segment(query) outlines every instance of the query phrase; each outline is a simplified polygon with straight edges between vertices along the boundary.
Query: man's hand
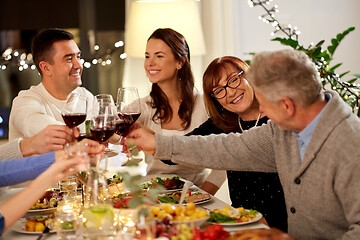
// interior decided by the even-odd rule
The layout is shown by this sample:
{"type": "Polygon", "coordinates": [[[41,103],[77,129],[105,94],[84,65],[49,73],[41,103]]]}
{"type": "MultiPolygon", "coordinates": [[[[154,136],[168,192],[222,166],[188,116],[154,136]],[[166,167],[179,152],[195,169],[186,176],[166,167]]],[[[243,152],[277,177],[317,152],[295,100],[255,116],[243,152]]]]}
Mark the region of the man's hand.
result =
{"type": "Polygon", "coordinates": [[[153,133],[142,127],[134,129],[127,135],[127,137],[126,138],[122,138],[121,143],[123,146],[123,150],[126,154],[128,150],[132,148],[130,146],[136,145],[138,148],[146,153],[150,154],[154,154],[156,150],[156,141],[155,136],[153,133]]]}
{"type": "MultiPolygon", "coordinates": [[[[84,147],[86,143],[86,151],[88,155],[95,155],[100,153],[104,151],[105,150],[105,146],[95,141],[88,139],[84,139],[77,144],[82,144],[84,147]]],[[[65,159],[66,159],[66,155],[67,155],[65,150],[59,150],[55,152],[55,162],[61,161],[65,159]]],[[[70,144],[70,148],[73,146],[75,147],[77,145],[71,145],[70,144]]]]}
{"type": "Polygon", "coordinates": [[[23,139],[20,143],[20,147],[22,154],[24,157],[36,154],[41,154],[56,150],[61,150],[66,143],[74,141],[76,136],[80,136],[79,135],[78,129],[75,128],[71,129],[65,125],[49,125],[37,134],[32,137],[27,139],[23,139]]]}

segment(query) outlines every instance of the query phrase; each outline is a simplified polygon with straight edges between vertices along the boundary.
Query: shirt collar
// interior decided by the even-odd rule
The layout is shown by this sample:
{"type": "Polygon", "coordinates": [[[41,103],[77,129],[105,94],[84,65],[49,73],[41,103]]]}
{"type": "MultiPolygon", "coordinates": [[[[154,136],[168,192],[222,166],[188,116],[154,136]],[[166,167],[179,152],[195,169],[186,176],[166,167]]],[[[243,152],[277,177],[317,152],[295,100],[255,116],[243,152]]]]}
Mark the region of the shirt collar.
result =
{"type": "MultiPolygon", "coordinates": [[[[311,137],[313,132],[314,131],[317,124],[326,107],[326,104],[324,107],[317,116],[313,119],[311,123],[304,128],[301,132],[292,132],[297,138],[302,140],[306,143],[309,143],[311,137]]],[[[328,102],[330,101],[332,97],[331,94],[325,93],[325,98],[327,101],[328,102]]]]}

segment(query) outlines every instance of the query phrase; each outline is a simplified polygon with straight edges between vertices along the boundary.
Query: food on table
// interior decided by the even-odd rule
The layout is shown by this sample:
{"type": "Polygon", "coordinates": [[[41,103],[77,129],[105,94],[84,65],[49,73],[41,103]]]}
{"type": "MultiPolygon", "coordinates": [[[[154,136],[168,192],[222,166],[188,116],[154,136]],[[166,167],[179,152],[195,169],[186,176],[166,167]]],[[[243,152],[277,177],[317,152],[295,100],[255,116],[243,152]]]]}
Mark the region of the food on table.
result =
{"type": "Polygon", "coordinates": [[[159,177],[151,178],[151,181],[146,182],[142,183],[142,187],[143,189],[147,189],[154,188],[160,185],[161,186],[162,186],[167,190],[181,189],[184,185],[185,182],[181,180],[180,179],[178,176],[175,176],[171,178],[161,178],[159,177]]]}
{"type": "Polygon", "coordinates": [[[54,216],[55,215],[51,214],[47,216],[35,216],[27,219],[26,223],[25,224],[25,230],[29,232],[42,232],[45,228],[46,226],[50,226],[53,224],[54,220],[54,216]]]}
{"type": "MultiPolygon", "coordinates": [[[[184,202],[185,203],[191,203],[189,202],[196,203],[200,202],[210,199],[210,195],[208,193],[204,193],[198,192],[192,193],[191,190],[188,190],[185,197],[184,202]]],[[[158,196],[158,200],[163,203],[175,203],[175,204],[179,203],[180,198],[182,193],[182,191],[175,191],[175,192],[170,194],[166,194],[162,196],[158,196]]]]}
{"type": "Polygon", "coordinates": [[[107,187],[108,191],[111,196],[115,196],[125,191],[125,185],[123,181],[123,178],[119,176],[115,175],[111,178],[108,178],[107,181],[107,187]]]}
{"type": "Polygon", "coordinates": [[[251,210],[246,210],[242,207],[238,208],[235,209],[228,206],[226,206],[221,209],[222,210],[216,209],[210,212],[210,217],[207,222],[222,223],[238,223],[252,221],[250,220],[256,218],[258,212],[259,211],[250,209],[251,210]]]}
{"type": "Polygon", "coordinates": [[[257,239],[268,240],[294,240],[296,239],[278,229],[270,228],[272,229],[251,229],[241,230],[236,232],[231,235],[230,240],[253,240],[257,239]]]}
{"type": "Polygon", "coordinates": [[[35,210],[52,208],[57,207],[58,201],[62,200],[62,194],[52,190],[49,190],[45,192],[45,194],[29,209],[31,210],[35,210]]]}
{"type": "Polygon", "coordinates": [[[166,229],[163,233],[157,234],[159,233],[155,234],[158,235],[160,237],[165,237],[172,240],[191,240],[193,239],[193,235],[192,230],[188,225],[185,224],[181,224],[177,226],[172,226],[168,229],[166,229]]]}
{"type": "Polygon", "coordinates": [[[166,204],[162,204],[154,206],[152,206],[150,212],[153,218],[157,219],[162,220],[166,217],[167,217],[172,221],[184,221],[184,222],[192,220],[204,218],[208,216],[208,214],[206,211],[199,208],[196,208],[194,203],[189,203],[188,205],[184,206],[180,205],[166,204]]]}
{"type": "Polygon", "coordinates": [[[114,213],[113,209],[110,205],[104,204],[100,204],[92,206],[91,206],[87,208],[84,208],[83,215],[84,220],[85,218],[84,226],[87,228],[107,228],[113,225],[114,219],[114,213]]]}
{"type": "MultiPolygon", "coordinates": [[[[129,193],[122,193],[124,194],[119,194],[117,195],[112,198],[114,208],[130,208],[129,203],[134,197],[129,193]]],[[[146,193],[142,193],[140,197],[142,197],[140,198],[146,197],[149,201],[143,204],[147,205],[151,205],[152,200],[148,194],[146,193]]]]}
{"type": "Polygon", "coordinates": [[[156,219],[156,224],[155,228],[156,230],[156,237],[165,237],[172,240],[201,240],[205,239],[210,240],[224,240],[228,238],[230,234],[224,230],[223,226],[216,224],[209,226],[203,231],[198,227],[190,227],[186,224],[175,225],[166,217],[161,221],[156,219]]]}
{"type": "Polygon", "coordinates": [[[223,229],[225,228],[221,225],[219,224],[209,225],[204,231],[202,231],[197,227],[194,228],[193,233],[193,240],[201,240],[205,239],[210,240],[223,240],[227,239],[230,235],[231,234],[227,231],[223,229]]]}

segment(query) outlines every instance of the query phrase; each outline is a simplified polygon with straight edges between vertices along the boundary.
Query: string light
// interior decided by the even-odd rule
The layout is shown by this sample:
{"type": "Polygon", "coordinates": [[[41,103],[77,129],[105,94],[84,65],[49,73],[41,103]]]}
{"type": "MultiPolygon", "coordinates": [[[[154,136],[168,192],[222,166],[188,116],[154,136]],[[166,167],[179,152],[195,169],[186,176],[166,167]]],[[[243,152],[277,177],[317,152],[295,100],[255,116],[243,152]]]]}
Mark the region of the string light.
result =
{"type": "Polygon", "coordinates": [[[273,1],[274,0],[248,0],[248,3],[250,7],[260,6],[265,10],[265,14],[258,16],[258,19],[264,22],[265,23],[271,23],[272,25],[275,29],[274,31],[270,33],[272,37],[273,36],[278,33],[281,32],[285,34],[290,38],[296,40],[298,40],[298,36],[301,32],[297,30],[297,28],[296,27],[292,27],[290,23],[288,26],[284,26],[280,25],[278,21],[275,18],[275,14],[279,12],[278,7],[278,5],[276,5],[268,7],[273,1]]]}
{"type": "MultiPolygon", "coordinates": [[[[0,70],[6,70],[10,66],[16,66],[19,71],[23,71],[28,69],[32,70],[36,70],[36,66],[35,66],[33,61],[33,57],[31,53],[27,53],[23,50],[19,50],[9,47],[1,54],[0,61],[0,70]]],[[[84,65],[85,68],[89,68],[95,65],[108,66],[112,64],[112,60],[111,59],[113,54],[121,48],[124,47],[124,42],[120,40],[120,41],[115,42],[112,49],[108,49],[101,54],[100,51],[101,47],[97,44],[95,44],[94,49],[98,55],[92,59],[86,60],[81,58],[80,62],[84,65]],[[101,59],[106,58],[106,61],[101,59]]],[[[120,59],[124,60],[128,56],[124,52],[120,54],[120,59]]]]}

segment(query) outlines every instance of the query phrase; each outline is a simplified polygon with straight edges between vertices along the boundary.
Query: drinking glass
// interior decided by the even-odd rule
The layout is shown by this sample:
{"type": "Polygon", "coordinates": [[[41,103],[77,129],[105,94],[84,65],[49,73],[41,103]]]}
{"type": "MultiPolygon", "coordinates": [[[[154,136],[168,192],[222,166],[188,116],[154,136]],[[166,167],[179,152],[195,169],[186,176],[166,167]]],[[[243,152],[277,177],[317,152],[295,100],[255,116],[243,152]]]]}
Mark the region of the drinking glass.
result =
{"type": "MultiPolygon", "coordinates": [[[[141,113],[139,96],[137,88],[133,87],[118,88],[117,101],[117,109],[119,117],[123,122],[117,126],[117,133],[125,138],[127,134],[131,127],[136,121],[140,116],[141,113]]],[[[134,160],[131,151],[137,146],[132,146],[129,150],[127,162],[123,164],[124,166],[128,162],[134,160]]]]}
{"type": "MultiPolygon", "coordinates": [[[[83,217],[82,234],[86,237],[93,239],[109,239],[105,237],[115,236],[116,232],[116,227],[114,213],[114,209],[112,206],[112,202],[107,190],[107,182],[105,173],[106,171],[106,162],[104,169],[100,164],[99,160],[98,164],[92,166],[87,172],[87,183],[85,187],[84,206],[83,213],[83,217]]],[[[100,158],[105,158],[101,160],[106,160],[106,157],[99,154],[100,158]]]]}
{"type": "Polygon", "coordinates": [[[57,226],[56,228],[57,230],[57,235],[58,239],[63,240],[73,240],[78,239],[82,236],[79,232],[81,225],[81,219],[79,215],[80,211],[80,208],[79,208],[72,202],[65,200],[63,200],[58,203],[57,210],[55,214],[57,226]]]}
{"type": "MultiPolygon", "coordinates": [[[[116,127],[116,120],[118,120],[118,115],[117,117],[116,108],[112,96],[108,94],[100,94],[95,96],[95,98],[92,111],[92,115],[90,125],[90,130],[93,138],[100,143],[104,143],[115,133],[116,127]]],[[[111,150],[107,148],[105,152],[109,156],[114,156],[118,154],[116,151],[111,150]]]]}
{"type": "Polygon", "coordinates": [[[81,142],[76,142],[72,143],[67,143],[64,147],[65,153],[69,159],[76,158],[80,157],[85,159],[84,164],[77,165],[75,170],[79,173],[67,177],[59,181],[58,183],[60,191],[63,195],[63,199],[72,203],[72,204],[76,204],[80,206],[82,203],[82,191],[78,191],[82,189],[82,184],[86,183],[80,171],[84,171],[89,169],[90,165],[88,153],[88,147],[87,143],[81,142]]]}
{"type": "Polygon", "coordinates": [[[62,117],[66,125],[70,128],[74,128],[76,127],[85,121],[87,112],[87,98],[77,93],[71,93],[63,106],[61,111],[62,117]]]}

